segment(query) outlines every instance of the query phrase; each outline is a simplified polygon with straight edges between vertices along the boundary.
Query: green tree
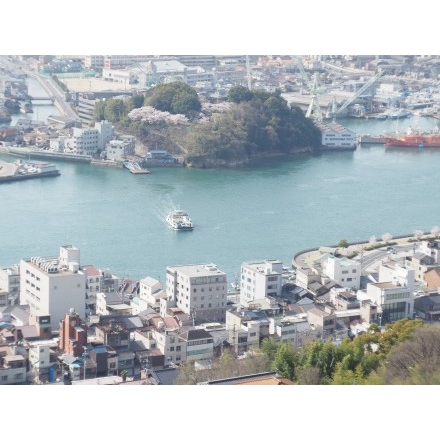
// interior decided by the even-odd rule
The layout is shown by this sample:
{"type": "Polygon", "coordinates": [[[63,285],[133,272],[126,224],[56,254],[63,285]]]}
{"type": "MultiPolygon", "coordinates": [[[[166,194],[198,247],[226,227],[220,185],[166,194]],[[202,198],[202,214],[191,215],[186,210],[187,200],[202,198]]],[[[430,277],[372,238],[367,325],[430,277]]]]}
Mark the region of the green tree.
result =
{"type": "Polygon", "coordinates": [[[135,94],[131,97],[130,102],[130,110],[135,108],[139,108],[143,106],[145,98],[144,95],[140,94],[135,94]]]}
{"type": "Polygon", "coordinates": [[[338,247],[343,248],[347,248],[349,245],[348,241],[345,239],[341,239],[338,244],[338,247]]]}
{"type": "Polygon", "coordinates": [[[249,101],[253,99],[254,97],[254,93],[248,89],[248,88],[241,85],[237,85],[235,86],[230,88],[229,92],[228,93],[228,99],[230,102],[239,103],[249,101]]]}
{"type": "Polygon", "coordinates": [[[261,351],[269,363],[271,363],[274,361],[276,352],[277,352],[278,345],[272,338],[268,337],[264,338],[261,344],[261,351]]]}
{"type": "Polygon", "coordinates": [[[153,107],[161,111],[168,112],[172,114],[183,114],[188,117],[192,116],[195,112],[199,112],[201,108],[201,104],[196,91],[191,87],[185,83],[176,81],[176,82],[167,83],[158,85],[149,90],[144,103],[153,107]]]}
{"type": "Polygon", "coordinates": [[[272,368],[278,372],[279,374],[292,380],[295,378],[295,354],[292,346],[285,343],[279,345],[275,355],[274,359],[272,363],[272,368]]]}

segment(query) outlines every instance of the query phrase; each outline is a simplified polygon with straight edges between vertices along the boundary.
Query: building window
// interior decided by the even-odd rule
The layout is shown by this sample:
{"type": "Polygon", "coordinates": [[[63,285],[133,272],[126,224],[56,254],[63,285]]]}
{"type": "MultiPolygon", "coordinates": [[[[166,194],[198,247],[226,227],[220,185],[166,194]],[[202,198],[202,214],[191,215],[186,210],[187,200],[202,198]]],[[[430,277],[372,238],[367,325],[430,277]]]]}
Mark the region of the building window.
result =
{"type": "Polygon", "coordinates": [[[177,346],[176,347],[176,351],[181,351],[181,346],[179,345],[177,346]]]}

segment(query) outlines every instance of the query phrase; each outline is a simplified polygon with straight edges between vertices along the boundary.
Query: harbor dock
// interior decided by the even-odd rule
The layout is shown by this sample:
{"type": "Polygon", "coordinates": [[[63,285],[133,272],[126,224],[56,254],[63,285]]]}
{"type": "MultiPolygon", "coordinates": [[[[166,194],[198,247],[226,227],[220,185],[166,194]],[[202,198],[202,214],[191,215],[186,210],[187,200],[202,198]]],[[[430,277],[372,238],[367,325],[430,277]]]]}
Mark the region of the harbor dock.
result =
{"type": "Polygon", "coordinates": [[[17,162],[11,163],[4,161],[0,161],[0,183],[4,183],[23,180],[45,177],[52,177],[59,176],[60,172],[54,164],[45,162],[27,162],[20,160],[15,161],[17,162]]]}

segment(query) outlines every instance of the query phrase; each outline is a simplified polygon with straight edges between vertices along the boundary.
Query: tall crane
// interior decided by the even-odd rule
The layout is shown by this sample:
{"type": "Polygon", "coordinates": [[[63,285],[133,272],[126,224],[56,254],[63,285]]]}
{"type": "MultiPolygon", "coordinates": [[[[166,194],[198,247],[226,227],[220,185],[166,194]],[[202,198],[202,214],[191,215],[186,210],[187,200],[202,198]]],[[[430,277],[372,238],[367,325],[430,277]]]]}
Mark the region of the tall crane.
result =
{"type": "Polygon", "coordinates": [[[318,98],[321,93],[323,93],[323,89],[320,85],[319,80],[319,76],[317,72],[314,73],[312,80],[309,80],[301,60],[299,57],[296,57],[297,65],[300,71],[302,78],[306,85],[311,96],[311,101],[308,108],[306,112],[306,117],[309,118],[313,117],[316,121],[322,121],[323,118],[321,109],[318,98]]]}
{"type": "Polygon", "coordinates": [[[334,118],[357,99],[366,90],[372,85],[384,74],[384,70],[379,69],[374,76],[357,91],[353,96],[348,99],[338,108],[337,107],[335,101],[333,101],[333,107],[330,115],[329,116],[334,118]]]}

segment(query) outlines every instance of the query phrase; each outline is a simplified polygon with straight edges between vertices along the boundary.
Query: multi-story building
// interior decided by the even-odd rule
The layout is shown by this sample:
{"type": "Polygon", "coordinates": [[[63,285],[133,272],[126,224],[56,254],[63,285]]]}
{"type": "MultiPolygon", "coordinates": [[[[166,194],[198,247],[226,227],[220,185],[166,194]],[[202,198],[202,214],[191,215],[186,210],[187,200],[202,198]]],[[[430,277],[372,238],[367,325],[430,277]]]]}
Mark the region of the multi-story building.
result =
{"type": "Polygon", "coordinates": [[[440,264],[440,239],[436,239],[431,241],[425,240],[420,241],[419,244],[418,251],[423,253],[429,256],[433,259],[435,263],[440,264]]]}
{"type": "Polygon", "coordinates": [[[34,316],[40,316],[51,315],[51,323],[58,323],[70,308],[74,308],[79,315],[85,319],[85,290],[86,278],[85,274],[79,271],[80,265],[80,250],[73,245],[60,246],[60,252],[58,257],[33,257],[20,260],[20,304],[28,304],[30,308],[30,314],[34,316]]]}
{"type": "Polygon", "coordinates": [[[74,127],[72,130],[72,137],[66,139],[64,148],[65,152],[69,153],[92,156],[97,155],[99,147],[99,142],[100,134],[98,129],[94,128],[80,128],[74,127]]]}
{"type": "Polygon", "coordinates": [[[94,94],[80,93],[77,98],[76,101],[77,112],[78,116],[82,123],[86,124],[90,124],[94,119],[94,115],[95,105],[99,100],[94,94]]]}
{"type": "Polygon", "coordinates": [[[188,329],[190,330],[180,333],[180,339],[185,342],[186,348],[186,357],[187,361],[194,361],[212,359],[214,355],[214,340],[211,334],[207,331],[203,329],[188,329]]]}
{"type": "Polygon", "coordinates": [[[359,309],[361,304],[357,297],[353,292],[346,288],[333,287],[330,291],[330,301],[333,305],[337,311],[344,310],[359,309]]]}
{"type": "Polygon", "coordinates": [[[103,276],[101,272],[96,268],[92,265],[86,265],[82,266],[80,271],[84,273],[86,277],[86,307],[90,313],[95,313],[96,307],[97,293],[103,291],[102,286],[103,276]]]}
{"type": "Polygon", "coordinates": [[[241,265],[240,292],[240,304],[246,306],[251,302],[257,300],[261,300],[268,296],[280,296],[282,291],[282,262],[278,260],[266,260],[262,261],[245,263],[241,265]]]}
{"type": "Polygon", "coordinates": [[[214,264],[194,264],[196,265],[178,266],[171,266],[167,267],[166,278],[166,292],[168,300],[172,302],[184,312],[192,317],[198,322],[224,322],[227,305],[227,275],[214,264]]]}
{"type": "Polygon", "coordinates": [[[388,264],[382,264],[379,268],[379,281],[375,283],[368,283],[366,292],[358,291],[358,299],[363,300],[368,299],[378,306],[378,321],[380,325],[396,321],[400,319],[411,317],[413,316],[414,300],[414,282],[415,280],[414,269],[408,269],[395,262],[391,262],[388,264]]]}
{"type": "Polygon", "coordinates": [[[121,371],[125,370],[129,376],[134,374],[134,362],[135,356],[130,346],[131,342],[129,329],[121,323],[113,320],[112,320],[107,323],[99,324],[95,325],[95,333],[96,339],[104,344],[113,348],[117,354],[117,371],[121,372],[121,371]]]}
{"type": "Polygon", "coordinates": [[[0,349],[0,385],[25,384],[26,382],[26,360],[24,356],[19,354],[13,354],[8,352],[8,350],[4,351],[5,350],[0,349]]]}
{"type": "Polygon", "coordinates": [[[338,284],[339,286],[356,290],[360,288],[361,269],[361,265],[360,261],[356,261],[345,257],[339,258],[331,254],[324,254],[320,259],[321,266],[323,275],[326,276],[338,284]]]}
{"type": "MultiPolygon", "coordinates": [[[[101,120],[100,122],[95,122],[94,128],[98,130],[98,144],[97,148],[99,152],[105,150],[107,143],[113,139],[115,135],[114,126],[109,122],[105,120],[101,120]]],[[[133,142],[133,136],[126,138],[133,142]]]]}
{"type": "Polygon", "coordinates": [[[134,65],[141,63],[147,62],[150,60],[155,58],[155,56],[149,55],[106,55],[104,61],[104,68],[109,69],[122,69],[134,65]]]}
{"type": "MultiPolygon", "coordinates": [[[[427,271],[437,267],[439,267],[439,263],[434,259],[437,258],[435,248],[432,253],[434,257],[431,256],[431,252],[427,253],[421,252],[416,252],[411,256],[407,256],[405,259],[405,266],[410,269],[414,269],[415,276],[415,280],[419,285],[424,286],[425,282],[424,278],[427,271]]],[[[426,249],[429,251],[429,248],[426,249]]]]}
{"type": "Polygon", "coordinates": [[[104,66],[105,56],[103,55],[86,55],[84,58],[84,67],[87,69],[101,70],[104,66]]]}
{"type": "Polygon", "coordinates": [[[96,315],[132,315],[132,307],[129,303],[129,301],[124,299],[123,295],[119,292],[109,291],[111,292],[98,292],[96,296],[96,315]]]}
{"type": "Polygon", "coordinates": [[[6,305],[16,305],[19,303],[20,281],[19,264],[6,268],[0,268],[0,290],[6,292],[6,305]]]}
{"type": "Polygon", "coordinates": [[[0,288],[0,308],[8,306],[8,292],[0,288]]]}
{"type": "Polygon", "coordinates": [[[270,333],[270,319],[268,315],[265,311],[261,310],[239,309],[241,310],[228,310],[226,313],[226,322],[225,326],[228,336],[228,341],[234,348],[237,353],[242,353],[249,350],[249,348],[258,346],[262,337],[267,337],[270,333]]]}
{"type": "Polygon", "coordinates": [[[75,357],[78,357],[84,353],[84,349],[87,345],[87,325],[82,322],[81,317],[77,314],[73,308],[72,308],[60,322],[59,344],[59,348],[65,353],[75,357]]]}
{"type": "Polygon", "coordinates": [[[302,315],[282,316],[271,317],[269,329],[271,337],[283,342],[289,342],[295,345],[295,347],[300,347],[306,344],[307,341],[315,338],[318,331],[312,328],[307,320],[306,314],[300,314],[302,315]]]}
{"type": "Polygon", "coordinates": [[[47,382],[50,378],[49,370],[57,363],[51,360],[51,349],[50,345],[37,342],[30,345],[28,353],[29,359],[29,368],[35,372],[36,378],[40,382],[47,382]]]}
{"type": "Polygon", "coordinates": [[[111,160],[119,161],[121,162],[125,160],[129,156],[135,154],[135,142],[134,138],[129,138],[127,137],[123,139],[115,139],[111,140],[106,144],[105,151],[105,155],[106,159],[111,160]]]}
{"type": "Polygon", "coordinates": [[[307,320],[310,325],[315,329],[322,332],[322,337],[328,337],[332,335],[335,329],[336,325],[336,316],[333,309],[329,307],[313,307],[307,311],[307,320]]]}
{"type": "Polygon", "coordinates": [[[145,306],[142,310],[144,310],[150,307],[158,311],[160,310],[160,298],[163,294],[163,290],[162,283],[158,280],[151,277],[147,277],[139,280],[139,296],[140,302],[144,302],[145,306]]]}

